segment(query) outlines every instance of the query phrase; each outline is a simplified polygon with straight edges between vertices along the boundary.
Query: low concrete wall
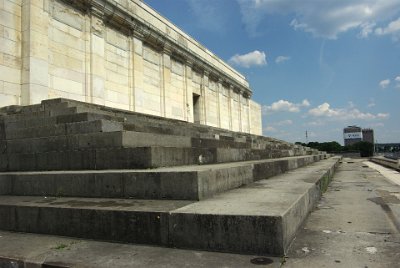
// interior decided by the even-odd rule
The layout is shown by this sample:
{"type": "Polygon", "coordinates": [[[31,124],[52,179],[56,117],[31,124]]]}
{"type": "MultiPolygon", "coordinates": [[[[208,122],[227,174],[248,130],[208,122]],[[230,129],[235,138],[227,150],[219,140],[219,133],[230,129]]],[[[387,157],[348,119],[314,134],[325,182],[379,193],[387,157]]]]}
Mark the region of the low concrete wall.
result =
{"type": "Polygon", "coordinates": [[[374,162],[383,166],[394,169],[398,171],[400,171],[400,158],[399,160],[395,160],[382,157],[374,157],[370,158],[370,161],[374,162]]]}

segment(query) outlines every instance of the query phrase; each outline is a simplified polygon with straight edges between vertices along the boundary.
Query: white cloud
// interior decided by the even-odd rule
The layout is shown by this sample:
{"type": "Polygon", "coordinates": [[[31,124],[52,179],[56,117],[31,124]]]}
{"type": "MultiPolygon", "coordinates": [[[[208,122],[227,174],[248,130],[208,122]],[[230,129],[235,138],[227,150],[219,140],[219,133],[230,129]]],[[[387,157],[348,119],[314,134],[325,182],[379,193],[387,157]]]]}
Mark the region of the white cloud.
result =
{"type": "Polygon", "coordinates": [[[312,121],[307,123],[306,125],[311,126],[321,126],[325,125],[325,122],[321,120],[316,120],[318,121],[312,121]]]}
{"type": "Polygon", "coordinates": [[[374,32],[374,28],[376,25],[376,23],[366,22],[360,25],[361,30],[358,36],[360,38],[367,38],[370,34],[374,32]]]}
{"type": "Polygon", "coordinates": [[[275,125],[279,126],[292,125],[293,123],[293,121],[291,120],[285,120],[275,123],[275,125]]]}
{"type": "Polygon", "coordinates": [[[387,113],[378,113],[376,117],[381,119],[385,119],[389,117],[389,114],[387,113]]]}
{"type": "Polygon", "coordinates": [[[306,99],[301,102],[303,103],[293,103],[286,100],[280,100],[271,104],[270,106],[263,106],[263,111],[264,113],[281,112],[290,112],[295,113],[300,112],[301,107],[306,107],[310,106],[310,102],[306,99]]]}
{"type": "MultiPolygon", "coordinates": [[[[280,14],[293,16],[290,25],[296,30],[300,30],[311,33],[315,36],[332,39],[336,39],[339,34],[355,29],[360,29],[359,37],[366,37],[373,32],[373,29],[377,23],[383,23],[389,20],[400,11],[400,5],[398,0],[363,0],[341,1],[334,0],[314,1],[273,0],[272,0],[237,0],[241,8],[242,18],[248,32],[252,35],[256,35],[258,30],[257,28],[264,18],[270,14],[280,14]]],[[[398,27],[397,22],[393,21],[381,31],[388,34],[397,31],[398,27]]]]}
{"type": "Polygon", "coordinates": [[[266,56],[265,52],[264,52],[256,50],[243,55],[236,54],[230,58],[229,62],[235,65],[240,66],[247,68],[254,66],[262,66],[267,64],[266,56]]]}
{"type": "Polygon", "coordinates": [[[384,35],[393,34],[394,38],[396,39],[399,37],[396,35],[400,34],[400,18],[398,18],[398,19],[391,22],[385,27],[383,28],[376,28],[375,30],[375,34],[378,35],[384,35]]]}
{"type": "Polygon", "coordinates": [[[310,106],[310,102],[306,99],[305,98],[302,102],[301,106],[308,107],[310,106]]]}
{"type": "Polygon", "coordinates": [[[394,80],[397,82],[395,87],[398,88],[400,88],[400,76],[397,76],[394,80]]]}
{"type": "Polygon", "coordinates": [[[390,82],[391,82],[390,79],[386,79],[384,80],[383,80],[379,82],[379,86],[383,89],[389,86],[390,82]]]}
{"type": "Polygon", "coordinates": [[[291,58],[287,56],[279,56],[275,59],[275,63],[279,64],[289,60],[291,58]]]}
{"type": "Polygon", "coordinates": [[[346,120],[351,119],[368,120],[381,119],[385,119],[389,117],[389,113],[380,113],[376,114],[366,113],[362,112],[356,108],[352,107],[346,108],[331,108],[329,103],[323,103],[317,107],[309,110],[308,112],[311,116],[318,117],[323,117],[330,118],[334,120],[346,120]]]}
{"type": "Polygon", "coordinates": [[[264,130],[265,132],[269,132],[273,133],[279,131],[277,129],[271,126],[267,126],[269,127],[265,127],[264,130]]]}

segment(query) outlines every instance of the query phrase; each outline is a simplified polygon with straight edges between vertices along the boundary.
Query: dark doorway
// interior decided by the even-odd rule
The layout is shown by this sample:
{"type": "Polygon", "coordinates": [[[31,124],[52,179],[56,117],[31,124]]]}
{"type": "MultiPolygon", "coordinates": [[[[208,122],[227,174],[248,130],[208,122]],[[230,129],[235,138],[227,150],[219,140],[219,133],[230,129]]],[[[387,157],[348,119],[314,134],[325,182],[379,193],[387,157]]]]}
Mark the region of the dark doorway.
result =
{"type": "Polygon", "coordinates": [[[201,109],[200,100],[200,95],[194,94],[193,95],[193,113],[194,123],[200,124],[201,120],[200,122],[201,109]]]}

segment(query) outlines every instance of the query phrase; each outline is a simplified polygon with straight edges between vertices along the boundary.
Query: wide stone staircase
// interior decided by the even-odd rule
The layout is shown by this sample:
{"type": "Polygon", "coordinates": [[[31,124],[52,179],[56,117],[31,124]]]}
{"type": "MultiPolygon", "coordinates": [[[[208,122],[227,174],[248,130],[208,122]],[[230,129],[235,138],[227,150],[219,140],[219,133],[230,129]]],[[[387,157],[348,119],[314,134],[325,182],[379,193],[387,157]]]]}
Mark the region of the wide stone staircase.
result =
{"type": "Polygon", "coordinates": [[[231,131],[64,99],[45,100],[39,105],[5,107],[0,109],[0,230],[67,236],[99,240],[226,252],[284,255],[296,232],[330,181],[339,159],[309,148],[270,138],[231,131]]]}

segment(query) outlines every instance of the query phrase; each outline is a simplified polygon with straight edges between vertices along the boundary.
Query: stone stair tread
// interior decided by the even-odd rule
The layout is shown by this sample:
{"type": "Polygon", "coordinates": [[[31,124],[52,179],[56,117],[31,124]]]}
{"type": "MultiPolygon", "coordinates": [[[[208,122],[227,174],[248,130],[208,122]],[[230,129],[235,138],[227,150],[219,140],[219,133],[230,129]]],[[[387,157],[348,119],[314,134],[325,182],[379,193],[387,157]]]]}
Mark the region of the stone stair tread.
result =
{"type": "MultiPolygon", "coordinates": [[[[45,171],[20,171],[0,172],[0,175],[24,175],[55,174],[82,174],[90,172],[91,173],[105,174],[108,173],[122,173],[143,172],[147,173],[168,172],[183,172],[196,171],[215,170],[223,168],[227,168],[234,167],[251,165],[259,163],[267,163],[279,161],[283,160],[296,159],[307,157],[308,156],[293,156],[291,157],[285,157],[269,159],[254,160],[222,163],[211,164],[195,165],[174,166],[164,167],[159,167],[150,169],[146,168],[138,169],[118,169],[96,170],[67,170],[45,171]]],[[[297,168],[295,172],[297,172],[297,168]]]]}
{"type": "Polygon", "coordinates": [[[2,195],[0,198],[0,206],[11,206],[41,208],[48,207],[46,208],[73,209],[107,210],[110,211],[124,211],[147,212],[168,212],[187,205],[193,201],[175,200],[154,200],[132,199],[99,198],[60,197],[28,196],[14,196],[2,195]]]}
{"type": "Polygon", "coordinates": [[[324,173],[338,159],[335,157],[330,159],[311,164],[270,178],[257,181],[244,186],[221,193],[213,197],[193,203],[187,206],[175,210],[174,213],[188,213],[217,215],[266,216],[281,216],[285,214],[300,197],[308,192],[311,185],[316,184],[321,177],[321,172],[324,173]]]}
{"type": "Polygon", "coordinates": [[[194,165],[148,169],[134,169],[66,171],[6,172],[0,173],[0,186],[3,185],[4,193],[19,195],[51,195],[69,197],[73,196],[86,197],[126,198],[159,199],[202,200],[218,193],[245,185],[255,181],[271,177],[321,159],[316,159],[312,156],[303,156],[301,157],[290,157],[273,159],[209,165],[194,165]]]}
{"type": "Polygon", "coordinates": [[[340,160],[338,156],[297,169],[298,173],[294,172],[276,176],[267,180],[261,180],[242,187],[224,192],[202,201],[187,201],[96,198],[25,196],[0,196],[0,229],[16,231],[45,233],[77,237],[160,245],[172,247],[228,252],[267,254],[281,255],[285,253],[297,230],[317,201],[333,174],[333,170],[340,160]],[[147,225],[151,226],[151,231],[142,233],[129,225],[132,219],[136,227],[147,225]],[[90,225],[96,223],[95,229],[91,230],[90,225]],[[114,233],[115,224],[121,224],[114,233]],[[107,222],[104,228],[99,221],[107,222]],[[131,233],[130,238],[125,235],[131,233]]]}

